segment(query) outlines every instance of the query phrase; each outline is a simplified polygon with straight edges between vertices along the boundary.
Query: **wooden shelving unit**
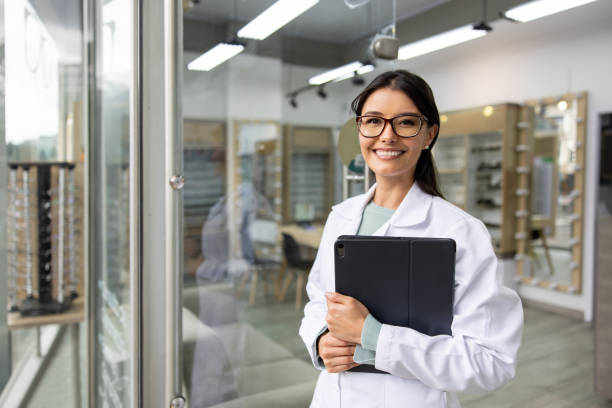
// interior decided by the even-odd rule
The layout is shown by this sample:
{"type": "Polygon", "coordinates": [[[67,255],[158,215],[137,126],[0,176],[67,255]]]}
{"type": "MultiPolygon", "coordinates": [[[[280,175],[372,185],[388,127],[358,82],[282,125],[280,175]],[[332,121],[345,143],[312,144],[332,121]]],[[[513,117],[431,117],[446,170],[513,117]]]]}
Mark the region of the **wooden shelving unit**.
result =
{"type": "Polygon", "coordinates": [[[489,230],[498,256],[505,257],[512,256],[525,235],[522,224],[517,216],[529,210],[529,179],[517,174],[516,168],[527,164],[527,155],[531,148],[533,115],[529,108],[514,104],[495,105],[445,113],[441,115],[441,128],[438,140],[433,150],[442,192],[449,201],[482,220],[489,230]],[[516,145],[522,146],[517,150],[516,145]]]}
{"type": "Polygon", "coordinates": [[[283,176],[283,223],[292,223],[300,221],[315,222],[323,222],[327,216],[333,201],[334,169],[333,143],[331,129],[320,127],[287,126],[284,127],[283,176]]]}

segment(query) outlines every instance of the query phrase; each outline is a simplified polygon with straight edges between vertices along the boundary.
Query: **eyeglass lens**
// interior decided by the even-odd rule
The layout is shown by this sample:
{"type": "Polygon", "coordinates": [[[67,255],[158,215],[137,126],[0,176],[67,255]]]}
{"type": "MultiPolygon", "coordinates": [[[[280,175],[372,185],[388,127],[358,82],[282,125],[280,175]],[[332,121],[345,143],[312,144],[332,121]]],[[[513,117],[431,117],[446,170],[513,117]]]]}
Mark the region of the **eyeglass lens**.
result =
{"type": "MultiPolygon", "coordinates": [[[[412,137],[419,133],[421,126],[421,118],[417,116],[399,116],[390,120],[393,129],[396,134],[402,137],[412,137]]],[[[382,134],[385,125],[387,121],[383,118],[374,116],[365,116],[359,119],[359,129],[363,136],[370,137],[376,137],[382,134]]]]}

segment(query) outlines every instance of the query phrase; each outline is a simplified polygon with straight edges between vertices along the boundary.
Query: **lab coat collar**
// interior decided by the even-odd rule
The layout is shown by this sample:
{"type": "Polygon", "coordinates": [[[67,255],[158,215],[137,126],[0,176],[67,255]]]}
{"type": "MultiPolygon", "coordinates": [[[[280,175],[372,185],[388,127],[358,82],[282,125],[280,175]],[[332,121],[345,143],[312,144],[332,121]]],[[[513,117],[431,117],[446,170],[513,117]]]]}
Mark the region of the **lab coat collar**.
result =
{"type": "MultiPolygon", "coordinates": [[[[415,181],[410,189],[390,219],[388,224],[398,227],[407,227],[418,224],[425,220],[432,203],[433,196],[424,192],[415,181]]],[[[332,207],[333,211],[342,217],[353,221],[360,220],[365,207],[371,200],[374,194],[376,187],[375,183],[366,193],[352,198],[332,207]]]]}

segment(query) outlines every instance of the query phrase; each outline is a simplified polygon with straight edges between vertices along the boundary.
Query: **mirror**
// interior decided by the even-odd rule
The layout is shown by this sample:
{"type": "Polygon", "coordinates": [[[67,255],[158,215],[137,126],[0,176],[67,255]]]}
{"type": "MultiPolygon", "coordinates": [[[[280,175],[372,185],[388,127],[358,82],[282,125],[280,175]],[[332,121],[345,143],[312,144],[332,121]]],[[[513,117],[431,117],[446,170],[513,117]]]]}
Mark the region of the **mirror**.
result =
{"type": "Polygon", "coordinates": [[[584,152],[586,105],[586,93],[575,95],[571,94],[527,102],[535,109],[536,123],[534,135],[532,169],[532,182],[530,226],[531,237],[526,258],[529,266],[523,278],[523,282],[569,292],[580,292],[581,286],[583,197],[584,193],[584,152]]]}

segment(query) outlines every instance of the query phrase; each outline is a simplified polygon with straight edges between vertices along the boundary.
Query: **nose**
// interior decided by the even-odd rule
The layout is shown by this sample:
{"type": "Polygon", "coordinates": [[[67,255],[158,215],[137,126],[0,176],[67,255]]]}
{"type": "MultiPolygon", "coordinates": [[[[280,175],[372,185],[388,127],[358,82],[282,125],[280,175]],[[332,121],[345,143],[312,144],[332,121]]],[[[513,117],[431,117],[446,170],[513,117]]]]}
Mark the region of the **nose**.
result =
{"type": "Polygon", "coordinates": [[[379,140],[385,143],[391,143],[397,140],[397,136],[393,130],[392,126],[390,122],[386,122],[384,126],[383,131],[379,137],[379,140]]]}

